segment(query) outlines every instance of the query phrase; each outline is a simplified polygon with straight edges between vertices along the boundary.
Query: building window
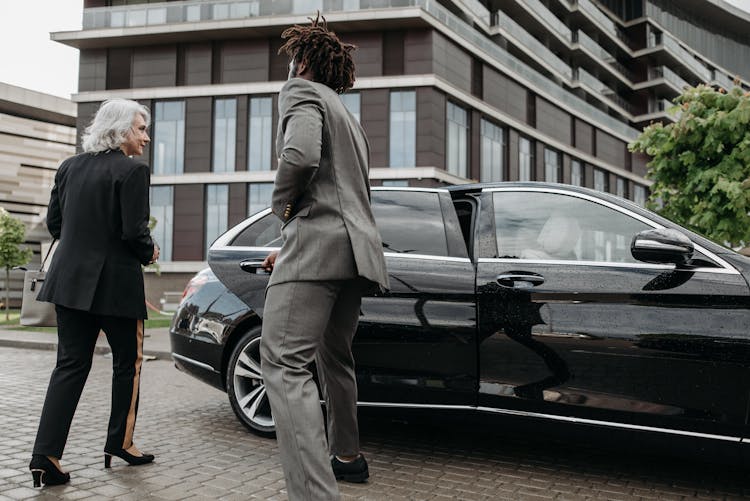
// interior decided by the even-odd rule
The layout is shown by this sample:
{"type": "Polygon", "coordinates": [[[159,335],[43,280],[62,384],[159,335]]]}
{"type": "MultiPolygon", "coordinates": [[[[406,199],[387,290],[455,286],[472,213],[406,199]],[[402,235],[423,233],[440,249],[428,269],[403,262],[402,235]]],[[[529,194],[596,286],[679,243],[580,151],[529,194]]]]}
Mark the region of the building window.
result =
{"type": "Polygon", "coordinates": [[[350,93],[341,94],[340,97],[343,103],[350,113],[355,117],[358,122],[361,122],[360,107],[360,94],[357,92],[348,92],[350,93]]]}
{"type": "Polygon", "coordinates": [[[236,99],[233,98],[229,99],[219,99],[215,100],[214,119],[213,164],[213,172],[233,172],[235,169],[236,127],[236,114],[237,106],[236,99]]]}
{"type": "Polygon", "coordinates": [[[385,187],[407,187],[410,185],[409,184],[408,180],[383,180],[382,182],[382,186],[385,187]]]}
{"type": "Polygon", "coordinates": [[[150,215],[155,218],[156,224],[151,232],[153,238],[160,248],[160,261],[172,261],[173,227],[173,214],[174,210],[173,195],[173,186],[152,186],[150,189],[150,215]]]}
{"type": "Polygon", "coordinates": [[[274,184],[272,183],[254,183],[248,185],[248,216],[252,215],[271,206],[271,200],[274,184]]]}
{"type": "Polygon", "coordinates": [[[545,174],[545,181],[555,183],[560,182],[560,172],[561,168],[560,163],[560,153],[550,148],[544,148],[545,174]]]}
{"type": "Polygon", "coordinates": [[[467,167],[468,159],[468,133],[469,129],[468,116],[468,112],[464,109],[449,101],[448,100],[446,109],[447,121],[447,144],[446,148],[447,166],[447,171],[460,177],[467,177],[468,171],[467,167]]]}
{"type": "Polygon", "coordinates": [[[607,172],[599,169],[594,169],[594,189],[603,192],[608,192],[608,177],[607,172]]]}
{"type": "Polygon", "coordinates": [[[227,230],[228,222],[228,185],[224,184],[208,184],[206,188],[205,226],[206,230],[206,254],[212,242],[227,230]]]}
{"type": "Polygon", "coordinates": [[[585,186],[585,174],[582,163],[577,160],[571,160],[571,184],[575,186],[585,186]]]}
{"type": "Polygon", "coordinates": [[[644,208],[646,203],[647,198],[646,189],[644,186],[638,185],[634,185],[633,200],[635,203],[644,208]]]}
{"type": "Polygon", "coordinates": [[[532,180],[533,149],[531,140],[521,137],[519,140],[519,157],[518,161],[519,165],[519,181],[528,181],[532,180]]]}
{"type": "Polygon", "coordinates": [[[271,169],[272,131],[273,133],[272,118],[272,97],[257,97],[250,99],[249,114],[248,165],[248,170],[253,171],[266,171],[271,169]]]}
{"type": "Polygon", "coordinates": [[[480,181],[485,182],[500,181],[504,181],[504,129],[486,120],[482,119],[480,125],[481,138],[480,181]]]}
{"type": "Polygon", "coordinates": [[[616,180],[616,196],[627,199],[628,197],[628,191],[627,180],[623,178],[619,177],[616,180]]]}
{"type": "Polygon", "coordinates": [[[181,174],[184,170],[185,103],[183,101],[167,101],[155,103],[153,133],[153,169],[155,175],[181,174]]]}
{"type": "Polygon", "coordinates": [[[390,142],[389,163],[390,167],[414,167],[416,163],[416,91],[399,91],[390,93],[390,142]]]}

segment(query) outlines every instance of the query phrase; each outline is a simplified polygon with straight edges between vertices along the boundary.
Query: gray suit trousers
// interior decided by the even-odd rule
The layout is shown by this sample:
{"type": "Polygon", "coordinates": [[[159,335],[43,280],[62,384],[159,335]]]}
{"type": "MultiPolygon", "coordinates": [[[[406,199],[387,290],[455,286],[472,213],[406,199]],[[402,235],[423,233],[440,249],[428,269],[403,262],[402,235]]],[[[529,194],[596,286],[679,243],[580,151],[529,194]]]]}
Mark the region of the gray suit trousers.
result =
{"type": "Polygon", "coordinates": [[[276,424],[277,438],[290,501],[305,500],[325,501],[341,499],[331,467],[329,453],[341,456],[356,455],[359,451],[359,436],[356,410],[357,390],[351,346],[360,314],[362,282],[358,279],[326,282],[305,281],[280,283],[269,287],[266,297],[261,342],[262,371],[272,412],[276,424]],[[327,444],[319,396],[309,365],[315,360],[327,411],[329,448],[327,444]]]}

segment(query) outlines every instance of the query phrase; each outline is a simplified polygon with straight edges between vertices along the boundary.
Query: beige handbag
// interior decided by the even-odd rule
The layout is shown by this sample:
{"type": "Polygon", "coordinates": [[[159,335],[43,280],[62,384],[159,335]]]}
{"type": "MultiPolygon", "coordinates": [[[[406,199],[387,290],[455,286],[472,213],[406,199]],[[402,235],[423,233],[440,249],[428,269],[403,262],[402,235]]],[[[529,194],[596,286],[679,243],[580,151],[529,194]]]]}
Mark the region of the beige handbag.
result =
{"type": "Polygon", "coordinates": [[[56,242],[55,239],[50,247],[38,271],[25,270],[20,320],[20,325],[29,326],[56,327],[57,323],[55,308],[55,304],[36,300],[37,296],[46,276],[45,265],[48,258],[56,242]]]}

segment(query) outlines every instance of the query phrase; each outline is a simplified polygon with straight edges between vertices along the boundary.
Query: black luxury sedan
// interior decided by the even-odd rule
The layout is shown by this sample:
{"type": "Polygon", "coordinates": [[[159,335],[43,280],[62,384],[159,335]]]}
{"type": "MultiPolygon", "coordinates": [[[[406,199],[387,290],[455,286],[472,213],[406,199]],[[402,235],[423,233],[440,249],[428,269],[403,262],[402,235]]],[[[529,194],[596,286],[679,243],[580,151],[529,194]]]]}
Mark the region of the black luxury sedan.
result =
{"type": "MultiPolygon", "coordinates": [[[[492,183],[433,188],[372,188],[372,207],[383,241],[391,288],[388,293],[365,297],[354,345],[360,406],[383,407],[396,414],[413,409],[465,412],[603,429],[625,435],[642,434],[721,445],[737,458],[750,455],[750,259],[718,245],[628,201],[584,188],[546,183],[492,183]]],[[[170,329],[173,358],[178,368],[227,393],[233,410],[246,427],[267,434],[274,429],[260,369],[259,350],[266,273],[258,266],[271,250],[280,246],[280,220],[267,209],[248,218],[215,241],[209,252],[209,266],[190,281],[170,329]]]]}

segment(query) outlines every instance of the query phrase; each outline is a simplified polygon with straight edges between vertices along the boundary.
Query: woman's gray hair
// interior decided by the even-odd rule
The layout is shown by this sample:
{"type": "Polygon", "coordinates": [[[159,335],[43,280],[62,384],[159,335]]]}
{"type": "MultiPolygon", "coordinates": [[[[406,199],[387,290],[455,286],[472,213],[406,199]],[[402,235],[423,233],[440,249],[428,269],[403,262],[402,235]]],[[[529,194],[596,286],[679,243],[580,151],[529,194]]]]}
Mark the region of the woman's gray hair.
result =
{"type": "Polygon", "coordinates": [[[84,152],[99,152],[119,148],[131,131],[132,125],[136,115],[140,114],[149,127],[151,117],[149,109],[145,106],[135,101],[117,98],[104,101],[101,105],[92,121],[85,131],[82,137],[82,144],[84,152]]]}

